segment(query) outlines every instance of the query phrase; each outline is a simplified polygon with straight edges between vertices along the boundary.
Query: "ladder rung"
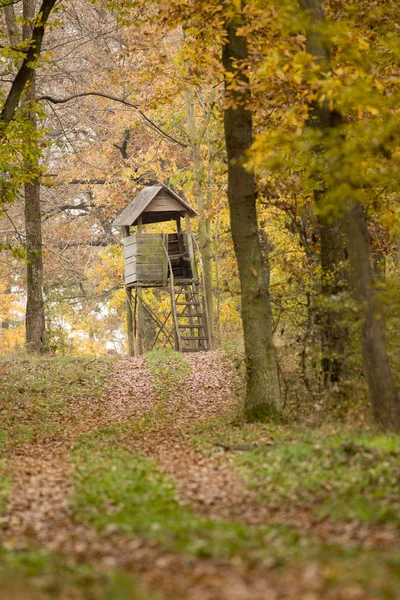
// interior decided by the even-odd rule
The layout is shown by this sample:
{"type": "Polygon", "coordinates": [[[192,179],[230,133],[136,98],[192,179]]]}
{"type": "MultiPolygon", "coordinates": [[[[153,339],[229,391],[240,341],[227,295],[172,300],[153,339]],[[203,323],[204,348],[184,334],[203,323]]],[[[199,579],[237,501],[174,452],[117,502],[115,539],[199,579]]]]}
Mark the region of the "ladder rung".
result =
{"type": "Polygon", "coordinates": [[[174,288],[174,293],[179,294],[184,294],[196,296],[199,296],[199,293],[197,292],[190,291],[182,289],[178,289],[174,288]]]}
{"type": "Polygon", "coordinates": [[[190,318],[188,317],[193,318],[197,317],[198,318],[202,318],[204,314],[200,313],[177,313],[177,318],[183,318],[181,317],[190,318]]]}
{"type": "Polygon", "coordinates": [[[181,340],[206,340],[209,339],[205,336],[181,336],[181,340]]]}
{"type": "Polygon", "coordinates": [[[186,328],[194,329],[198,329],[200,328],[205,329],[204,325],[198,324],[194,325],[190,324],[188,325],[179,325],[177,326],[181,329],[188,329],[186,328]]]}
{"type": "Polygon", "coordinates": [[[196,302],[181,302],[177,301],[179,302],[175,302],[176,305],[189,306],[200,306],[200,303],[196,302]]]}

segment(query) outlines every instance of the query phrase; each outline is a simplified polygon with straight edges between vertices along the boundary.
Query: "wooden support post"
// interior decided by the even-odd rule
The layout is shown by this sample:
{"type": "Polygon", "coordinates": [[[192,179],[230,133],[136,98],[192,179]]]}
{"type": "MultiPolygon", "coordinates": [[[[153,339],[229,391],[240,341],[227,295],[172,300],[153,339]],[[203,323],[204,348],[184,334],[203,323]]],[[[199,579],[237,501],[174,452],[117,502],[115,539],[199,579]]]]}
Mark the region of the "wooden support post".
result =
{"type": "MultiPolygon", "coordinates": [[[[127,325],[128,347],[128,356],[135,356],[134,329],[134,321],[132,307],[132,292],[130,287],[125,287],[126,295],[127,317],[127,325]]],[[[126,239],[130,234],[130,230],[129,226],[123,226],[123,234],[126,239]]]]}
{"type": "MultiPolygon", "coordinates": [[[[144,350],[143,346],[144,324],[144,314],[142,298],[143,291],[141,286],[137,286],[137,349],[138,355],[142,355],[144,350]]],[[[139,236],[142,232],[142,217],[139,215],[137,229],[137,233],[139,236]]]]}
{"type": "Polygon", "coordinates": [[[187,271],[186,262],[184,259],[184,243],[181,225],[180,215],[178,213],[176,217],[177,234],[179,253],[181,257],[180,260],[180,266],[182,270],[182,276],[184,279],[187,275],[187,271]]]}
{"type": "Polygon", "coordinates": [[[127,314],[127,324],[128,346],[128,356],[135,356],[135,349],[134,322],[132,306],[132,291],[130,287],[126,287],[127,314]]]}

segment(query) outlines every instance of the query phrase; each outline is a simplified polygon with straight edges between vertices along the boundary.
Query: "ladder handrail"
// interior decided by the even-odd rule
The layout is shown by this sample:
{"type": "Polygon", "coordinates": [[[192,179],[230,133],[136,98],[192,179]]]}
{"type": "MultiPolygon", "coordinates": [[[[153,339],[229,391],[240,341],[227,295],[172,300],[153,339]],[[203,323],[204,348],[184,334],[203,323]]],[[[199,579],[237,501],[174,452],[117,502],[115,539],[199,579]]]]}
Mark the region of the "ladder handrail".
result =
{"type": "Polygon", "coordinates": [[[198,243],[192,232],[192,238],[196,247],[198,254],[201,273],[201,277],[204,299],[204,305],[206,325],[206,330],[208,345],[208,349],[212,348],[211,347],[210,330],[209,324],[210,325],[208,310],[205,286],[204,268],[200,250],[198,243]]]}

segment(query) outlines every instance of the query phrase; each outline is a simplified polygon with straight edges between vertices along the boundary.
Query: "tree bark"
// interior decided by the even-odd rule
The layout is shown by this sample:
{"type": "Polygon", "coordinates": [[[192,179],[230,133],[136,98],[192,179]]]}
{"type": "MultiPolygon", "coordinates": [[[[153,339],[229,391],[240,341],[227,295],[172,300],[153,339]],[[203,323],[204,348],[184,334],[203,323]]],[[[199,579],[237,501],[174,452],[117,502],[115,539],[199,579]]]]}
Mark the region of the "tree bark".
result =
{"type": "MultiPolygon", "coordinates": [[[[28,351],[41,352],[45,351],[45,324],[43,290],[43,268],[42,245],[41,210],[40,195],[40,184],[37,178],[32,182],[26,182],[24,186],[25,196],[25,218],[27,265],[27,294],[26,317],[26,344],[28,351]]],[[[34,0],[23,0],[23,15],[25,21],[32,19],[35,14],[34,8],[35,4],[34,0]]],[[[35,75],[33,74],[30,79],[29,87],[26,92],[25,107],[29,109],[29,104],[35,100],[35,75]]],[[[29,39],[31,35],[31,26],[27,21],[23,27],[23,40],[29,39]]],[[[35,111],[31,110],[27,113],[33,127],[37,127],[35,111]]],[[[30,163],[26,165],[28,169],[37,170],[37,164],[30,163]]]]}
{"type": "Polygon", "coordinates": [[[16,19],[16,16],[13,4],[4,6],[4,11],[7,30],[9,40],[12,45],[17,45],[19,40],[19,32],[16,19]]]}
{"type": "Polygon", "coordinates": [[[228,105],[224,112],[224,123],[226,146],[228,158],[228,195],[232,235],[239,271],[244,339],[247,374],[247,385],[245,403],[245,414],[248,420],[254,420],[278,414],[281,403],[276,354],[272,338],[272,315],[270,299],[268,273],[262,253],[258,230],[254,174],[246,169],[243,163],[245,155],[252,143],[252,115],[248,105],[250,94],[247,75],[241,70],[237,72],[238,61],[245,61],[248,55],[246,39],[236,33],[242,22],[239,16],[226,23],[227,40],[223,48],[222,59],[226,74],[225,87],[228,105]],[[230,77],[233,73],[241,82],[240,90],[230,88],[230,77]]]}

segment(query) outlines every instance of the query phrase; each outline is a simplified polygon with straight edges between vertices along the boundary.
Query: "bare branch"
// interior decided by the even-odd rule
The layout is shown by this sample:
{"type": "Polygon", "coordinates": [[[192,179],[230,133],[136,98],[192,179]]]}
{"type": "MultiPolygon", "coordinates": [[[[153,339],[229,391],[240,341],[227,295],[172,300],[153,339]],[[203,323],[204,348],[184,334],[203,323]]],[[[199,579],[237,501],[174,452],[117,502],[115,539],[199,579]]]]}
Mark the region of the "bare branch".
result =
{"type": "Polygon", "coordinates": [[[82,211],[85,216],[90,212],[90,208],[92,208],[96,205],[92,204],[88,204],[85,202],[81,202],[78,204],[67,204],[56,207],[47,212],[43,214],[42,221],[43,222],[56,215],[65,211],[70,210],[77,210],[82,211]]]}
{"type": "Polygon", "coordinates": [[[116,102],[118,102],[135,109],[142,117],[146,123],[159,133],[171,141],[184,148],[188,148],[188,144],[177,139],[167,133],[162,129],[148,117],[146,115],[137,105],[123,98],[119,98],[102,92],[81,92],[62,99],[53,97],[48,95],[44,95],[37,98],[38,101],[45,100],[53,104],[59,104],[66,103],[74,99],[93,96],[100,97],[116,102]]]}

